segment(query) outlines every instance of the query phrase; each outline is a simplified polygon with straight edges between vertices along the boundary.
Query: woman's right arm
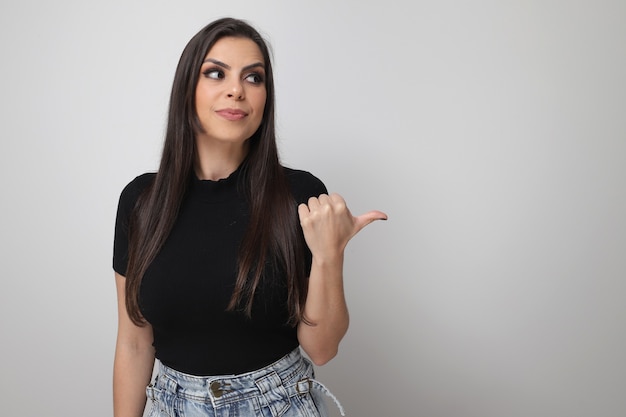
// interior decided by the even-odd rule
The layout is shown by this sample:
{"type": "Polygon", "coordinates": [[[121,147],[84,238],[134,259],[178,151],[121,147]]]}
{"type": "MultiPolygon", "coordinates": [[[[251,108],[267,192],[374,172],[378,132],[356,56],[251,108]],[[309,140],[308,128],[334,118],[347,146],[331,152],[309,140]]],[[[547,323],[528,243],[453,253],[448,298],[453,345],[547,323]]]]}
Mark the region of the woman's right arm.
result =
{"type": "Polygon", "coordinates": [[[125,304],[125,277],[115,272],[118,307],[118,329],[114,363],[113,383],[114,417],[142,417],[146,402],[146,388],[151,379],[154,363],[154,355],[152,327],[148,324],[141,327],[134,324],[128,316],[125,304]]]}

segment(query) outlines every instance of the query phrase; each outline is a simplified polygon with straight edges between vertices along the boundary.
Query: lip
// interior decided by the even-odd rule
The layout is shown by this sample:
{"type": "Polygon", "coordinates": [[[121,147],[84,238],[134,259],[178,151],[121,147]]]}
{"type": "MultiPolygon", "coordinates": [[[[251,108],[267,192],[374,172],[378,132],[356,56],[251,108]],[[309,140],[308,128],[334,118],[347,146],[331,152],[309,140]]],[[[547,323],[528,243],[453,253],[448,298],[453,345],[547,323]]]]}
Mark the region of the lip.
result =
{"type": "Polygon", "coordinates": [[[240,109],[227,108],[225,109],[221,109],[216,111],[217,114],[221,117],[231,121],[235,121],[240,120],[247,116],[249,114],[248,113],[240,109]]]}

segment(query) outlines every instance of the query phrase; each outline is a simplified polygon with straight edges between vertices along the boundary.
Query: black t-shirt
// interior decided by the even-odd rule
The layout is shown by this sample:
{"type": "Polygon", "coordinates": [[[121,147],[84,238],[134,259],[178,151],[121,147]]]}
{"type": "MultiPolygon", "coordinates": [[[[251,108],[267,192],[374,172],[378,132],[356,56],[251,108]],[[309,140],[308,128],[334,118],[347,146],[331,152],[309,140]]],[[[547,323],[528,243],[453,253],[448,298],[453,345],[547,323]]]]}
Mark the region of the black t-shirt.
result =
{"type": "MultiPolygon", "coordinates": [[[[237,270],[238,249],[249,221],[248,205],[239,181],[240,173],[239,169],[227,178],[217,181],[190,179],[190,185],[173,228],[164,245],[145,273],[140,289],[140,310],[153,329],[156,357],[166,365],[182,372],[197,375],[213,375],[236,374],[258,369],[274,362],[298,346],[296,328],[286,325],[288,317],[286,302],[287,294],[284,279],[268,264],[254,299],[252,318],[247,318],[242,312],[225,311],[233,291],[237,270]]],[[[115,232],[113,267],[120,275],[125,275],[128,258],[128,225],[129,217],[139,195],[154,180],[155,174],[145,174],[136,178],[124,188],[120,196],[115,232]]],[[[310,173],[285,168],[292,194],[298,204],[327,192],[324,184],[310,173]]],[[[307,249],[307,262],[310,266],[310,254],[307,249]]]]}

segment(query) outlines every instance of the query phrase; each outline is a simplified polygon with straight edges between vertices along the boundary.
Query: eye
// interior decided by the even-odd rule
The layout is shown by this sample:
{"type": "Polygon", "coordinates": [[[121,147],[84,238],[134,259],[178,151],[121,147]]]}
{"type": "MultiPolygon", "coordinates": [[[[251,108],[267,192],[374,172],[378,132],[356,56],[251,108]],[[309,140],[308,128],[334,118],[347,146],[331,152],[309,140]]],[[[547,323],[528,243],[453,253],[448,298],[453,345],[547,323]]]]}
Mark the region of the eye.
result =
{"type": "Polygon", "coordinates": [[[206,78],[215,79],[222,79],[224,78],[224,74],[222,70],[214,68],[210,68],[204,71],[203,70],[203,74],[206,78]]]}
{"type": "Polygon", "coordinates": [[[245,80],[253,84],[260,84],[264,82],[263,76],[261,74],[257,73],[251,73],[245,77],[245,80]]]}

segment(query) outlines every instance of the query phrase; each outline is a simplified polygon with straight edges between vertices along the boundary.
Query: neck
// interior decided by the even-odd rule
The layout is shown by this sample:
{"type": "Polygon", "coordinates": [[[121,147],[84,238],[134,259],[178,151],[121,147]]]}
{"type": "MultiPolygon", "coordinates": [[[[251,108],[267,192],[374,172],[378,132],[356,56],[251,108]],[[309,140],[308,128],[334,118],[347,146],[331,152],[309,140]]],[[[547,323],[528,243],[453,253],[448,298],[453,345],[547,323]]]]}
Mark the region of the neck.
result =
{"type": "Polygon", "coordinates": [[[237,169],[246,157],[248,150],[248,143],[240,144],[220,143],[216,144],[196,139],[197,151],[194,166],[195,172],[198,179],[205,180],[212,180],[216,181],[220,179],[226,178],[237,169]]]}

